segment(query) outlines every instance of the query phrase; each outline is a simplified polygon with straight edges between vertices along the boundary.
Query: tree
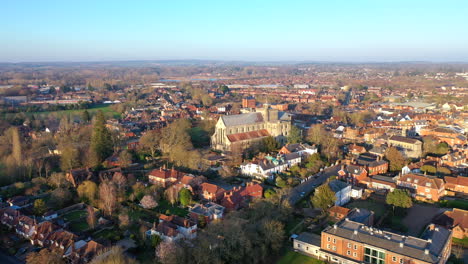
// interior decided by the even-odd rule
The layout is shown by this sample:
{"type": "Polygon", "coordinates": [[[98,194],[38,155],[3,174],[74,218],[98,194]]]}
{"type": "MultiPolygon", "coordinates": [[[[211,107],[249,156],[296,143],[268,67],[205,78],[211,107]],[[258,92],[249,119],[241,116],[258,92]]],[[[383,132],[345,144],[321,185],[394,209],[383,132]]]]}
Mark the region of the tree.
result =
{"type": "Polygon", "coordinates": [[[152,209],[158,206],[158,204],[152,195],[146,195],[141,199],[140,203],[143,208],[148,209],[152,209]]]}
{"type": "Polygon", "coordinates": [[[390,171],[399,171],[405,166],[406,162],[406,160],[399,150],[394,147],[389,147],[385,152],[385,157],[389,162],[389,167],[390,171]]]}
{"type": "Polygon", "coordinates": [[[103,181],[99,186],[99,189],[100,207],[108,216],[111,216],[116,209],[117,207],[117,191],[115,185],[111,182],[107,181],[103,181]]]}
{"type": "Polygon", "coordinates": [[[264,196],[267,200],[268,199],[276,194],[275,190],[273,189],[267,189],[266,191],[265,189],[264,196]]]}
{"type": "Polygon", "coordinates": [[[279,176],[277,176],[275,182],[277,187],[278,186],[280,188],[284,188],[286,185],[286,183],[284,179],[283,179],[279,176]]]}
{"type": "Polygon", "coordinates": [[[161,237],[158,235],[155,234],[151,236],[151,243],[152,247],[156,248],[162,241],[161,237]]]}
{"type": "Polygon", "coordinates": [[[175,188],[168,188],[164,193],[167,200],[168,201],[173,205],[177,202],[178,198],[178,194],[175,188]]]}
{"type": "Polygon", "coordinates": [[[92,181],[87,180],[78,186],[77,191],[78,194],[82,201],[84,201],[90,203],[94,203],[96,200],[98,192],[98,186],[92,181]]]}
{"type": "Polygon", "coordinates": [[[411,197],[408,191],[406,190],[396,189],[388,193],[386,199],[386,203],[393,206],[393,208],[398,207],[405,208],[409,208],[413,205],[411,197]]]}
{"type": "Polygon", "coordinates": [[[93,132],[92,132],[90,148],[90,165],[94,167],[100,166],[102,162],[113,153],[113,142],[111,134],[109,130],[105,126],[105,120],[103,112],[99,110],[96,115],[93,127],[93,132]]]}
{"type": "Polygon", "coordinates": [[[152,130],[148,131],[140,138],[139,145],[142,149],[149,152],[151,157],[154,159],[156,157],[157,151],[158,150],[161,138],[161,131],[155,130],[152,130]]]}
{"type": "Polygon", "coordinates": [[[81,115],[81,118],[83,122],[88,123],[89,123],[89,122],[91,119],[89,112],[86,110],[84,110],[81,115]]]}
{"type": "Polygon", "coordinates": [[[133,259],[125,255],[123,249],[119,246],[112,246],[108,251],[104,251],[100,253],[95,257],[93,259],[90,263],[91,264],[135,264],[138,262],[133,259]]]}
{"type": "Polygon", "coordinates": [[[277,251],[282,247],[285,235],[284,224],[277,220],[273,220],[267,219],[262,222],[260,229],[260,233],[262,236],[264,241],[264,245],[274,252],[275,251],[277,251]]]}
{"type": "Polygon", "coordinates": [[[431,165],[425,165],[421,166],[420,170],[423,172],[431,174],[435,174],[437,171],[436,167],[435,167],[431,165]]]}
{"type": "Polygon", "coordinates": [[[96,226],[97,221],[94,209],[92,206],[87,206],[87,220],[88,226],[92,229],[94,229],[96,226]]]}
{"type": "Polygon", "coordinates": [[[289,135],[287,136],[287,140],[289,144],[293,144],[302,142],[302,131],[297,127],[293,125],[291,128],[290,132],[289,130],[289,135]]]}
{"type": "Polygon", "coordinates": [[[440,175],[446,175],[444,176],[450,175],[452,174],[451,170],[449,168],[445,167],[438,167],[437,169],[437,173],[440,175]]]}
{"type": "Polygon", "coordinates": [[[120,166],[124,167],[128,167],[131,163],[132,165],[132,160],[133,158],[131,153],[127,150],[124,150],[120,152],[119,157],[119,162],[120,166]]]}
{"type": "Polygon", "coordinates": [[[62,252],[61,252],[57,250],[49,250],[48,248],[44,248],[38,252],[33,252],[27,255],[26,259],[26,263],[29,264],[41,264],[45,263],[52,264],[64,264],[65,262],[63,258],[62,257],[62,252]]]}
{"type": "Polygon", "coordinates": [[[225,94],[229,92],[229,87],[226,85],[220,85],[220,91],[224,94],[225,94]]]}
{"type": "Polygon", "coordinates": [[[307,134],[307,138],[310,142],[321,145],[323,137],[326,135],[326,131],[325,130],[321,124],[317,124],[310,127],[307,134]]]}
{"type": "Polygon", "coordinates": [[[46,204],[45,204],[44,200],[40,199],[38,199],[34,201],[34,213],[38,216],[42,216],[47,210],[46,204]]]}
{"type": "Polygon", "coordinates": [[[436,147],[436,154],[440,155],[444,155],[448,153],[450,149],[450,147],[446,142],[443,142],[439,143],[436,147]]]}
{"type": "Polygon", "coordinates": [[[315,208],[319,208],[323,211],[324,211],[335,203],[336,199],[335,193],[332,191],[327,182],[316,189],[314,195],[311,199],[311,201],[315,208]]]}
{"type": "Polygon", "coordinates": [[[49,201],[56,209],[62,208],[67,204],[71,202],[72,198],[72,194],[71,193],[68,189],[64,188],[58,188],[53,191],[52,190],[51,196],[49,201]]]}
{"type": "Polygon", "coordinates": [[[64,171],[68,171],[75,168],[79,166],[79,152],[77,148],[71,143],[66,143],[68,144],[65,144],[59,148],[61,152],[60,161],[61,169],[64,171]]]}
{"type": "Polygon", "coordinates": [[[275,151],[279,148],[279,144],[278,143],[272,136],[268,136],[262,140],[263,146],[262,150],[260,151],[267,153],[271,153],[269,152],[275,151]]]}
{"type": "Polygon", "coordinates": [[[182,206],[186,207],[187,206],[191,203],[192,198],[192,194],[191,193],[188,189],[184,188],[182,188],[179,192],[179,200],[182,205],[182,206]]]}
{"type": "Polygon", "coordinates": [[[119,221],[119,226],[122,230],[123,229],[129,226],[131,222],[130,223],[130,218],[128,214],[128,210],[122,210],[119,215],[118,217],[119,221]]]}
{"type": "Polygon", "coordinates": [[[166,242],[162,242],[157,246],[155,250],[155,254],[159,262],[163,264],[176,264],[177,262],[177,256],[178,246],[173,242],[168,242],[170,241],[166,242]]]}

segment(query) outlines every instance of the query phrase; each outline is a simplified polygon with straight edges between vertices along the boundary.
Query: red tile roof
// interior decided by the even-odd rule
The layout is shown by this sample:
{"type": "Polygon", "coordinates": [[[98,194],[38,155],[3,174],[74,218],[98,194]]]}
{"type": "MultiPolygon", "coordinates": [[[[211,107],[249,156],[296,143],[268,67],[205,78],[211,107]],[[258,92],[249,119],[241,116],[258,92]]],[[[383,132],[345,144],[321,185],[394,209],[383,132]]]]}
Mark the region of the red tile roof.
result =
{"type": "Polygon", "coordinates": [[[261,129],[263,130],[253,131],[247,132],[234,134],[228,135],[227,136],[230,142],[235,142],[239,141],[248,140],[265,137],[270,136],[269,132],[265,129],[261,129]]]}

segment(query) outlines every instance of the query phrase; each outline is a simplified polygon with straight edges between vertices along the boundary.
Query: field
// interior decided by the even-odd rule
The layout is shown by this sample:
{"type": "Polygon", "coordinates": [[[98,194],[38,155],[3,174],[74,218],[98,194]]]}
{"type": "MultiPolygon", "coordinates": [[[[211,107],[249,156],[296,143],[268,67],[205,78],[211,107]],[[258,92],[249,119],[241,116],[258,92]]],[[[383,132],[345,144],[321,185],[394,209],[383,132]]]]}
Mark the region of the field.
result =
{"type": "Polygon", "coordinates": [[[77,210],[79,211],[74,211],[67,213],[64,216],[63,214],[63,219],[66,221],[72,221],[77,220],[87,215],[87,212],[83,210],[77,210]]]}
{"type": "Polygon", "coordinates": [[[277,263],[278,264],[321,264],[325,263],[323,261],[312,258],[293,251],[290,251],[280,259],[277,263]]]}
{"type": "Polygon", "coordinates": [[[70,229],[75,232],[82,232],[90,228],[86,221],[82,220],[84,221],[75,221],[70,224],[70,229]]]}
{"type": "Polygon", "coordinates": [[[188,214],[188,210],[175,206],[171,206],[171,205],[168,201],[164,200],[160,200],[159,203],[158,207],[156,207],[156,211],[163,214],[172,214],[184,217],[188,214]]]}
{"type": "MultiPolygon", "coordinates": [[[[33,115],[37,119],[42,119],[46,118],[51,115],[56,117],[60,119],[61,117],[66,116],[75,117],[79,117],[85,109],[78,109],[76,110],[66,110],[52,111],[30,112],[24,112],[25,115],[29,117],[33,115]]],[[[98,110],[101,110],[107,118],[120,118],[120,114],[112,109],[110,104],[101,104],[97,105],[89,107],[91,108],[86,109],[90,114],[91,116],[95,114],[98,110]]],[[[3,116],[7,118],[15,116],[18,113],[7,113],[3,116]]]]}

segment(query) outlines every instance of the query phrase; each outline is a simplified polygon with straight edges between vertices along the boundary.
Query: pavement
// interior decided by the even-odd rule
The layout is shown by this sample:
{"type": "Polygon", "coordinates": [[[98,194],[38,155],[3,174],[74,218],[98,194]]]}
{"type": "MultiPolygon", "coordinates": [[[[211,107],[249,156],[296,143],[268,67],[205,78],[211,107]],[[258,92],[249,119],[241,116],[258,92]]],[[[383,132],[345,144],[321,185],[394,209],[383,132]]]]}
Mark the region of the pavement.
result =
{"type": "Polygon", "coordinates": [[[342,166],[339,164],[328,168],[314,175],[309,179],[293,188],[290,193],[288,199],[290,204],[293,205],[309,194],[317,187],[323,184],[329,177],[334,176],[338,176],[338,172],[342,166]]]}
{"type": "Polygon", "coordinates": [[[24,263],[24,262],[15,257],[8,254],[2,250],[0,250],[0,263],[5,264],[19,264],[24,263]]]}

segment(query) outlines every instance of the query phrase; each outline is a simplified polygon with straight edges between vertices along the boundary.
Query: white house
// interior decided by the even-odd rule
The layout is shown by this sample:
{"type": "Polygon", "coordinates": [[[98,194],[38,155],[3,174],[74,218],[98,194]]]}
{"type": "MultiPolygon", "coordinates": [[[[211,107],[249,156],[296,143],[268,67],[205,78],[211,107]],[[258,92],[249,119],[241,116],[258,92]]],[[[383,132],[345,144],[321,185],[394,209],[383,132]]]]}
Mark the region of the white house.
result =
{"type": "Polygon", "coordinates": [[[273,178],[273,175],[282,172],[291,167],[301,162],[301,156],[297,153],[292,153],[288,154],[279,154],[276,158],[271,156],[267,156],[266,158],[259,161],[246,163],[240,166],[241,172],[244,175],[250,176],[262,179],[273,178]]]}
{"type": "Polygon", "coordinates": [[[344,182],[337,180],[335,180],[328,183],[330,188],[335,194],[336,199],[335,204],[337,206],[341,206],[349,202],[351,198],[352,187],[351,185],[344,182]]]}

